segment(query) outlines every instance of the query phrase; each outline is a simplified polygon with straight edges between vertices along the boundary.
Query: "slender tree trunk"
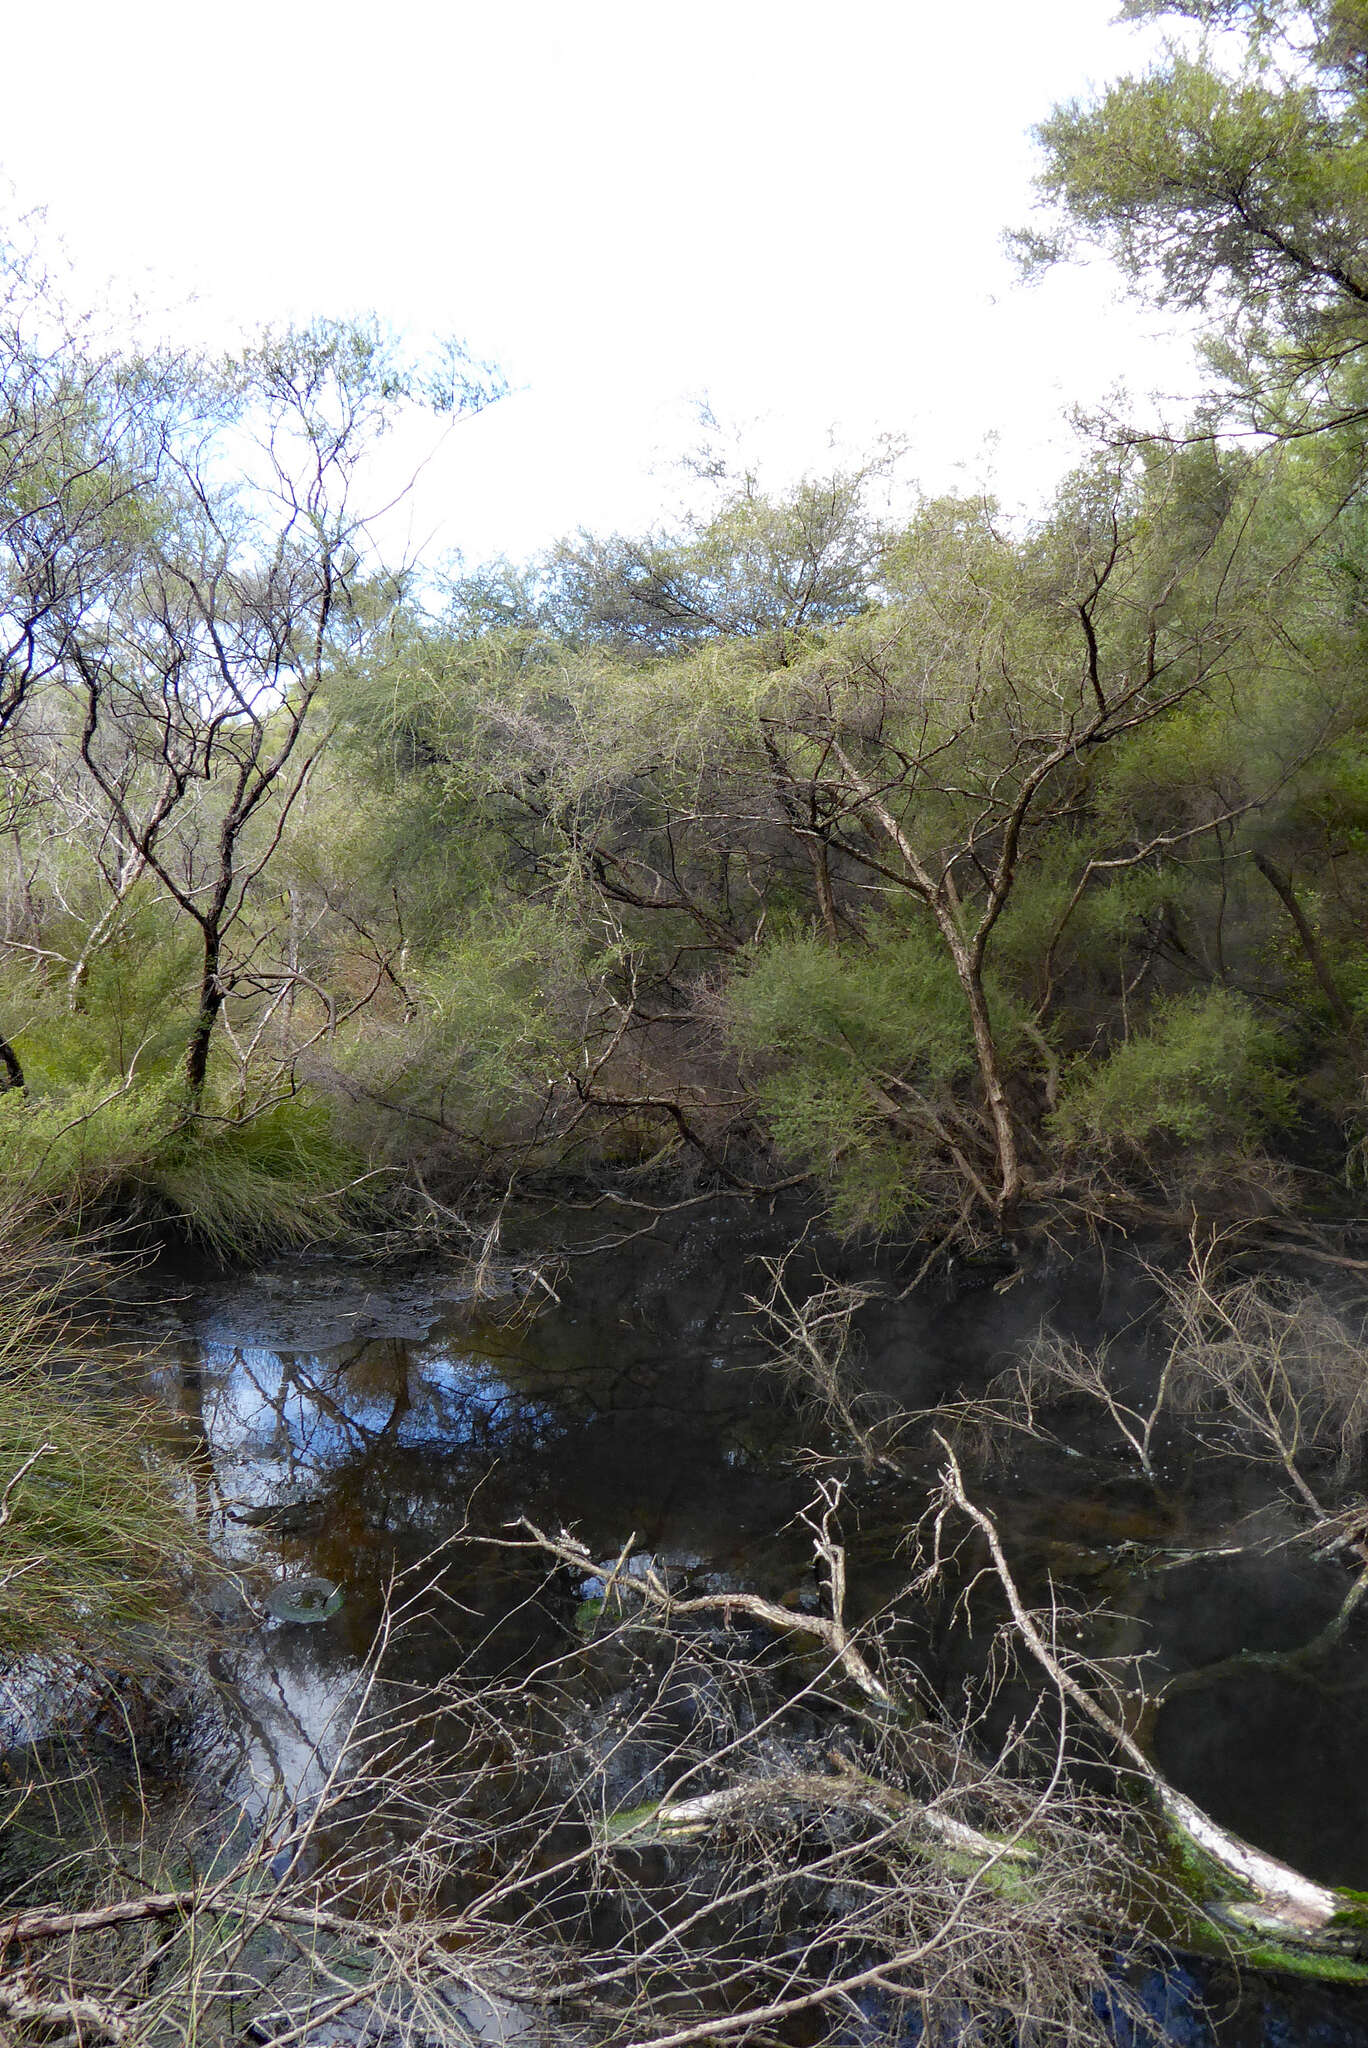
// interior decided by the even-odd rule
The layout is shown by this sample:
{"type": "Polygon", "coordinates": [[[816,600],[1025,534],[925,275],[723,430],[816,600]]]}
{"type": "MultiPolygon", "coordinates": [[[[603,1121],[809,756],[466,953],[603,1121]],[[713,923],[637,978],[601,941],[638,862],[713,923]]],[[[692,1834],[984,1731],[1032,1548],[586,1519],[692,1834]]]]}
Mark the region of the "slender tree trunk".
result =
{"type": "Polygon", "coordinates": [[[831,880],[828,850],[824,843],[805,840],[805,845],[813,871],[816,892],[824,934],[833,947],[840,945],[840,935],[837,923],[834,894],[831,880]]]}
{"type": "Polygon", "coordinates": [[[191,1109],[198,1108],[204,1092],[209,1054],[214,1028],[223,1005],[224,993],[219,974],[222,946],[216,926],[205,930],[203,960],[198,1012],[185,1054],[185,1073],[191,1109]]]}
{"type": "Polygon", "coordinates": [[[1339,1028],[1349,1036],[1356,1036],[1356,1022],[1317,937],[1299,902],[1289,878],[1262,853],[1254,853],[1254,864],[1281,900],[1297,932],[1308,960],[1339,1028]]]}
{"type": "Polygon", "coordinates": [[[767,731],[763,737],[763,745],[773,773],[777,799],[787,821],[799,837],[812,869],[824,935],[833,946],[839,946],[840,939],[831,880],[828,845],[816,832],[817,817],[814,803],[806,821],[785,759],[772,734],[767,731]]]}
{"type": "MultiPolygon", "coordinates": [[[[966,940],[960,921],[960,906],[952,872],[947,865],[939,887],[887,805],[859,774],[837,741],[832,749],[851,783],[900,853],[907,869],[907,886],[931,911],[960,983],[969,1011],[978,1069],[993,1128],[999,1179],[995,1208],[999,1219],[1005,1221],[1025,1189],[1014,1121],[1007,1098],[982,977],[983,955],[996,911],[984,916],[972,943],[966,940]]],[[[998,907],[1004,899],[1012,876],[1008,870],[998,907]]]]}
{"type": "Polygon", "coordinates": [[[19,829],[15,825],[11,834],[15,849],[15,867],[23,903],[23,921],[22,926],[31,942],[39,944],[41,936],[41,921],[33,895],[32,876],[25,858],[23,844],[19,829]]]}
{"type": "Polygon", "coordinates": [[[67,985],[67,999],[69,1012],[76,1009],[81,992],[88,979],[91,961],[113,934],[124,903],[146,868],[147,856],[139,849],[135,849],[121,866],[112,899],[91,930],[69,975],[67,985]]]}
{"type": "Polygon", "coordinates": [[[1015,1125],[1002,1078],[1000,1062],[981,975],[962,943],[951,945],[952,956],[969,1009],[979,1072],[993,1127],[1000,1184],[996,1204],[999,1217],[1005,1220],[1022,1195],[1024,1185],[1015,1125]]]}
{"type": "Polygon", "coordinates": [[[951,867],[947,867],[943,876],[948,915],[933,901],[932,907],[951,954],[969,1009],[980,1076],[993,1125],[1000,1180],[997,1209],[1004,1220],[1023,1194],[1023,1180],[1015,1125],[1003,1082],[1000,1061],[982,977],[982,965],[989,925],[981,924],[975,941],[966,946],[961,936],[962,908],[951,867]]]}
{"type": "Polygon", "coordinates": [[[15,1089],[22,1091],[25,1087],[25,1078],[21,1063],[10,1042],[0,1033],[0,1073],[4,1074],[0,1082],[0,1094],[15,1089]]]}

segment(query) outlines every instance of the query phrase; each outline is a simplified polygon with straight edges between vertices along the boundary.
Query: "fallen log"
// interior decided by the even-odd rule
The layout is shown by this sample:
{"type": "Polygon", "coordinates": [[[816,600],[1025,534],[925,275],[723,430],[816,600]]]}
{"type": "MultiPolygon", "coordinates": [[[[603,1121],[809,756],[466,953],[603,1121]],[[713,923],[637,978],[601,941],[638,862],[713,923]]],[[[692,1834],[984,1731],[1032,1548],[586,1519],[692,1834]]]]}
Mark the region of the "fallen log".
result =
{"type": "Polygon", "coordinates": [[[985,1541],[1017,1635],[1063,1697],[1067,1698],[1106,1736],[1132,1766],[1182,1851],[1191,1845],[1233,1889],[1233,1896],[1201,1895],[1193,1901],[1219,1927],[1250,1931],[1262,1941],[1333,1958],[1368,1959],[1368,1903],[1361,1894],[1329,1887],[1311,1879],[1220,1826],[1193,1801],[1167,1782],[1123,1725],[1094,1698],[1057,1656],[1020,1596],[993,1519],[968,1496],[956,1455],[942,1436],[946,1462],[941,1477],[944,1505],[956,1507],[978,1528],[985,1541]]]}
{"type": "Polygon", "coordinates": [[[834,1756],[832,1773],[793,1771],[679,1799],[664,1798],[607,1819],[605,1837],[616,1845],[641,1845],[649,1841],[688,1838],[759,1808],[789,1803],[842,1808],[861,1807],[883,1822],[911,1820],[947,1852],[981,1861],[985,1867],[1004,1862],[1020,1867],[1038,1864],[1040,1854],[1029,1838],[986,1833],[895,1787],[853,1768],[843,1759],[834,1756]]]}

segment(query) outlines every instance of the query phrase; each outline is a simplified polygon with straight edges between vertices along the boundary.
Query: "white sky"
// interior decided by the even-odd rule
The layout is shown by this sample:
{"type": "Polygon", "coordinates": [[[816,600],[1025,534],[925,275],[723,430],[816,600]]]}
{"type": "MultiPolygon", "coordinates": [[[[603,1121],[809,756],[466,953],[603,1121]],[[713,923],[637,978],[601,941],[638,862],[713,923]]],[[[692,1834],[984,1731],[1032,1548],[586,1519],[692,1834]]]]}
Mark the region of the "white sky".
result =
{"type": "Polygon", "coordinates": [[[910,440],[909,470],[928,490],[992,481],[1010,503],[1037,502],[1069,457],[1063,407],[1097,400],[1122,380],[1136,393],[1191,391],[1197,382],[1185,344],[1118,296],[1104,269],[1058,273],[1031,290],[1016,284],[999,235],[1027,217],[1033,151],[1027,131],[1054,103],[1143,60],[1147,42],[1108,24],[1109,0],[983,0],[954,10],[937,0],[654,0],[452,0],[364,6],[350,0],[75,0],[22,10],[11,0],[3,28],[8,90],[0,160],[22,207],[44,205],[88,289],[110,276],[170,308],[165,325],[214,338],[238,325],[374,308],[400,330],[455,332],[505,371],[515,395],[456,430],[413,501],[417,531],[476,560],[531,551],[574,526],[635,528],[661,515],[681,490],[667,463],[691,441],[690,400],[706,392],[720,417],[746,424],[774,482],[821,464],[830,428],[852,449],[889,430],[910,440]]]}

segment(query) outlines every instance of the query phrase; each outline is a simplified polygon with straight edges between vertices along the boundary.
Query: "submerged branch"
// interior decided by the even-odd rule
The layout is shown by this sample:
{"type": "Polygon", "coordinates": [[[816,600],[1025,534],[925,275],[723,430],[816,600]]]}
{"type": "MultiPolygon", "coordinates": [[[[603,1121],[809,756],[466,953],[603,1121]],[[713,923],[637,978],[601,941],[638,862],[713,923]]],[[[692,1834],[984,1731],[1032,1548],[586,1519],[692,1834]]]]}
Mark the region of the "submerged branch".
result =
{"type": "MultiPolygon", "coordinates": [[[[639,1575],[624,1572],[635,1539],[631,1537],[606,1579],[604,1599],[632,1595],[664,1622],[694,1615],[719,1615],[727,1623],[738,1615],[785,1634],[798,1633],[814,1637],[828,1649],[835,1663],[865,1697],[886,1712],[907,1713],[908,1703],[896,1697],[870,1667],[845,1623],[845,1560],[843,1547],[836,1542],[829,1527],[839,1501],[840,1486],[823,1482],[821,1514],[814,1520],[815,1509],[804,1517],[813,1533],[815,1557],[826,1567],[830,1616],[811,1615],[790,1609],[752,1593],[736,1592],[677,1597],[652,1565],[639,1575]]],[[[525,1516],[515,1526],[526,1530],[530,1543],[580,1573],[600,1576],[588,1547],[565,1531],[551,1537],[525,1516]]]]}

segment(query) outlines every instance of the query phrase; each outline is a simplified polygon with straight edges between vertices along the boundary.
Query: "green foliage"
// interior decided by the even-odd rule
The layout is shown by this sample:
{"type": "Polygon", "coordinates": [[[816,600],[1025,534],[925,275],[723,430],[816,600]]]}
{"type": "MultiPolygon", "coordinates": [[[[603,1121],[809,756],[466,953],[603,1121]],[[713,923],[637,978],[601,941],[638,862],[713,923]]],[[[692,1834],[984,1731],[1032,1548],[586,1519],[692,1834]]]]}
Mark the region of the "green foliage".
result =
{"type": "Polygon", "coordinates": [[[1146,1029],[1125,1040],[1101,1063],[1082,1062],[1068,1077],[1061,1104],[1050,1122],[1055,1135],[1066,1144],[1119,1153],[1128,1147],[1238,1145],[1287,1113],[1288,1090],[1279,1070],[1280,1039],[1245,999],[1216,989],[1164,1002],[1146,1029]]]}
{"type": "Polygon", "coordinates": [[[1362,263],[1368,222],[1368,106],[1363,59],[1368,40],[1357,0],[1219,0],[1137,0],[1130,14],[1185,17],[1202,28],[1234,32],[1186,50],[1172,46],[1152,72],[1118,81],[1093,102],[1061,105],[1038,131],[1046,155],[1040,186],[1055,215],[1046,231],[1020,237],[1027,258],[1048,261],[1081,242],[1101,243],[1131,276],[1169,304],[1224,314],[1227,340],[1214,352],[1234,388],[1257,400],[1265,419],[1282,415],[1275,388],[1346,362],[1365,345],[1368,278],[1362,263]],[[1232,63],[1229,49],[1241,37],[1244,46],[1232,63]]]}
{"type": "Polygon", "coordinates": [[[135,1177],[140,1201],[170,1216],[192,1238],[223,1258],[243,1258],[284,1246],[326,1241],[365,1211],[364,1164],[334,1136],[331,1116],[326,1104],[293,1097],[244,1122],[210,1120],[179,1128],[171,1141],[143,1158],[135,1177]]]}
{"type": "Polygon", "coordinates": [[[897,450],[888,447],[860,468],[805,478],[780,498],[766,494],[751,474],[736,474],[723,459],[706,464],[716,489],[712,504],[673,531],[599,539],[582,532],[553,551],[542,566],[535,619],[566,638],[655,654],[718,639],[758,643],[771,656],[787,637],[856,616],[870,603],[894,535],[870,510],[873,492],[896,468],[897,450]]]}
{"type": "Polygon", "coordinates": [[[941,1099],[973,1069],[973,1049],[963,997],[946,956],[925,928],[888,921],[874,928],[869,947],[839,951],[809,936],[766,946],[730,992],[731,1024],[741,1048],[763,1064],[758,1098],[780,1153],[814,1167],[830,1189],[836,1216],[848,1228],[887,1226],[918,1199],[915,1168],[929,1138],[916,1105],[941,1099]]]}
{"type": "Polygon", "coordinates": [[[190,1573],[205,1560],[193,1526],[177,1509],[166,1473],[158,1464],[156,1431],[149,1409],[112,1393],[110,1365],[71,1348],[60,1290],[96,1276],[81,1272],[81,1255],[57,1244],[27,1210],[0,1207],[0,1249],[8,1276],[0,1318],[0,1670],[32,1659],[144,1671],[159,1667],[176,1638],[176,1616],[190,1573]]]}
{"type": "Polygon", "coordinates": [[[839,1072],[853,1066],[870,1075],[910,1072],[931,1088],[948,1084],[970,1069],[973,1056],[963,998],[947,956],[923,924],[889,920],[872,927],[867,947],[837,950],[810,936],[765,947],[733,990],[732,1007],[739,1042],[749,1052],[825,1064],[839,1072]]]}
{"type": "Polygon", "coordinates": [[[339,1092],[352,1100],[343,1123],[378,1160],[401,1161],[435,1142],[476,1154],[525,1133],[545,1104],[548,1088],[575,1058],[591,983],[603,961],[556,903],[485,905],[469,913],[464,929],[412,969],[408,984],[415,1008],[399,1031],[361,1036],[339,1056],[339,1092]]]}
{"type": "Polygon", "coordinates": [[[23,1311],[6,1310],[7,1339],[0,1355],[0,1499],[6,1499],[11,1514],[0,1530],[0,1667],[64,1651],[92,1664],[146,1665],[165,1654],[170,1595],[185,1575],[187,1557],[195,1550],[192,1531],[182,1524],[156,1468],[149,1426],[128,1404],[113,1403],[95,1375],[67,1372],[55,1380],[38,1364],[16,1361],[24,1342],[23,1311]]]}
{"type": "Polygon", "coordinates": [[[431,1019],[443,1043],[451,1049],[455,1068],[452,1079],[474,1101],[487,1102],[498,1115],[498,1105],[540,1096],[547,1066],[567,1053],[566,1018],[558,1014],[558,999],[579,986],[595,966],[586,956],[583,936],[552,902],[506,908],[489,905],[427,963],[420,981],[431,1019]]]}
{"type": "Polygon", "coordinates": [[[181,1110],[181,1089],[172,1079],[131,1085],[101,1076],[48,1097],[10,1091],[0,1096],[0,1200],[29,1202],[40,1197],[58,1205],[94,1203],[116,1183],[135,1180],[147,1163],[172,1139],[181,1110]]]}
{"type": "MultiPolygon", "coordinates": [[[[79,988],[72,994],[62,976],[52,986],[31,985],[21,1011],[23,1028],[15,1033],[30,1084],[36,1092],[53,1094],[87,1085],[92,1076],[108,1076],[111,1083],[130,1074],[142,1080],[167,1078],[181,1064],[193,1009],[187,993],[193,985],[195,946],[185,933],[174,927],[162,908],[145,899],[128,905],[108,941],[93,952],[79,988]]],[[[79,936],[57,930],[51,936],[68,940],[74,954],[79,951],[79,936]]]]}
{"type": "Polygon", "coordinates": [[[843,1231],[888,1230],[924,1199],[917,1184],[917,1169],[927,1150],[925,1140],[919,1147],[912,1132],[901,1138],[889,1128],[865,1079],[854,1069],[844,1073],[797,1069],[782,1077],[767,1077],[758,1088],[759,1104],[780,1157],[812,1168],[829,1196],[833,1219],[843,1231]]]}

